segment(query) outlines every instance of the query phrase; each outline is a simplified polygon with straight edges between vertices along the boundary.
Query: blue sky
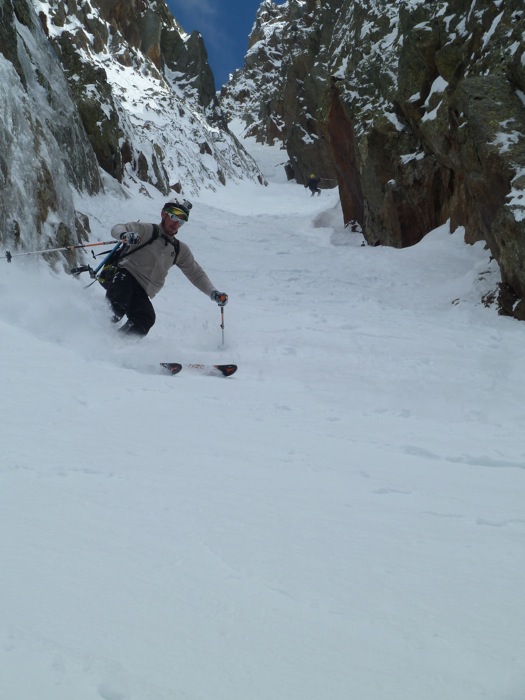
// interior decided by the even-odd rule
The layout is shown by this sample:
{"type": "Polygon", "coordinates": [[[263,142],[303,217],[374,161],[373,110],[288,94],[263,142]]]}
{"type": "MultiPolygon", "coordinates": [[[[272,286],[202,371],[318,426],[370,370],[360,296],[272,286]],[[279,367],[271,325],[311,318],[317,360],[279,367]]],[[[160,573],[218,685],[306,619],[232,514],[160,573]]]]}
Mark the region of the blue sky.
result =
{"type": "Polygon", "coordinates": [[[256,13],[262,0],[167,0],[167,4],[176,19],[186,32],[190,33],[194,30],[199,31],[203,37],[207,49],[209,62],[215,77],[217,91],[227,81],[229,73],[243,66],[244,60],[248,45],[248,38],[255,20],[256,13]]]}

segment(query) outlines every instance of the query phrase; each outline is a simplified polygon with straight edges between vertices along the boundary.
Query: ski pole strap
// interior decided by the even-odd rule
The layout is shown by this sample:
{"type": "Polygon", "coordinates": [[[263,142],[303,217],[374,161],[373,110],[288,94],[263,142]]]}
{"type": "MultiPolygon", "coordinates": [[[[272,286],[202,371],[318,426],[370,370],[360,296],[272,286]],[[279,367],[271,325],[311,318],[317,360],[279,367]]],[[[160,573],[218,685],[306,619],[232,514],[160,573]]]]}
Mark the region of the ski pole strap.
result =
{"type": "Polygon", "coordinates": [[[75,268],[71,268],[70,273],[73,275],[77,275],[83,272],[88,272],[92,273],[93,271],[91,267],[87,265],[83,265],[75,268]]]}

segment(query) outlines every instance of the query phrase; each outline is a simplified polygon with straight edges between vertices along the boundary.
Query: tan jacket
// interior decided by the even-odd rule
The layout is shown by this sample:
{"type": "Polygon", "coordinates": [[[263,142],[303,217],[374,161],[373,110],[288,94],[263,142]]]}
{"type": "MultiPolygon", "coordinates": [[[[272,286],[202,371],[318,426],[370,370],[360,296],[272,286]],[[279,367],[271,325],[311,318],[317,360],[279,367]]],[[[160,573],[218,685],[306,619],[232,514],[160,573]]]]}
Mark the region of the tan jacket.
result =
{"type": "MultiPolygon", "coordinates": [[[[129,271],[141,285],[150,298],[154,297],[163,286],[168,273],[173,265],[175,254],[175,249],[171,238],[164,234],[162,225],[159,225],[160,236],[151,243],[121,260],[117,265],[129,271]]],[[[176,265],[195,286],[209,297],[216,288],[193,256],[189,247],[184,242],[179,241],[180,247],[179,254],[176,261],[176,265]]],[[[135,246],[129,246],[129,252],[151,240],[154,234],[154,225],[150,223],[132,222],[124,224],[118,224],[112,227],[111,234],[118,241],[123,232],[134,232],[140,235],[141,241],[135,246]]]]}

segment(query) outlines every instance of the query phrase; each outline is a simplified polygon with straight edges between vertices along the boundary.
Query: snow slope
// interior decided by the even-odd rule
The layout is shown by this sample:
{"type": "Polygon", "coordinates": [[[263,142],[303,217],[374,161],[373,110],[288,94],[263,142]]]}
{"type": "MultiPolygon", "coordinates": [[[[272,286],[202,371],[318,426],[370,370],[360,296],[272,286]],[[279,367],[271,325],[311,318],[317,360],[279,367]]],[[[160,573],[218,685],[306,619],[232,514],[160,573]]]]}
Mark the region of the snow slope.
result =
{"type": "MultiPolygon", "coordinates": [[[[523,578],[524,574],[525,396],[523,325],[482,306],[479,297],[497,284],[497,272],[482,245],[464,246],[461,234],[436,229],[415,248],[400,250],[363,247],[361,236],[342,229],[335,190],[315,198],[282,177],[283,151],[248,144],[269,182],[268,189],[247,182],[202,195],[181,234],[218,288],[229,293],[222,348],[219,309],[175,271],[154,303],[159,317],[149,336],[140,342],[125,341],[110,327],[102,289],[49,269],[36,255],[0,262],[3,401],[0,482],[0,699],[14,700],[521,700],[525,695],[523,578]],[[239,372],[228,380],[184,372],[174,378],[157,373],[159,361],[238,362],[239,372]]],[[[111,223],[136,219],[156,221],[163,199],[150,188],[150,195],[124,199],[116,192],[78,203],[91,216],[93,240],[106,240],[111,223]]]]}

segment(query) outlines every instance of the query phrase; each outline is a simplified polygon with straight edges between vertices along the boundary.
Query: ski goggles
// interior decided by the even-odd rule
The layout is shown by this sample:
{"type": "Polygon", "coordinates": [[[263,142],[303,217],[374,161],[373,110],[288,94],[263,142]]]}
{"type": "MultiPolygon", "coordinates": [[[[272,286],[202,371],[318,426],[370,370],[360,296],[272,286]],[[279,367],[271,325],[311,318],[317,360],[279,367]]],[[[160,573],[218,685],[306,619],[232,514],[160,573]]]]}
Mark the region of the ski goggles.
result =
{"type": "Polygon", "coordinates": [[[178,222],[181,226],[188,221],[188,214],[181,210],[177,208],[173,207],[163,208],[169,218],[174,222],[178,222]]]}

